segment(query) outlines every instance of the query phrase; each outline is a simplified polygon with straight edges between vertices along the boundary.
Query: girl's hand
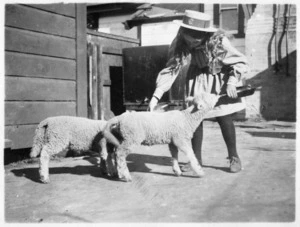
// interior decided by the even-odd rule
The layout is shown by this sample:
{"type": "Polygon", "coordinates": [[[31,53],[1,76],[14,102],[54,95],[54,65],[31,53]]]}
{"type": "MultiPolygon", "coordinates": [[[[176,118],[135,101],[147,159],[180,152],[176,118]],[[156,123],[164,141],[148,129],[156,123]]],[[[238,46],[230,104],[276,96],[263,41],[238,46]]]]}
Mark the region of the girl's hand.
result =
{"type": "Polygon", "coordinates": [[[152,97],[148,107],[148,111],[152,112],[156,106],[158,102],[158,99],[156,97],[152,97]]]}
{"type": "Polygon", "coordinates": [[[227,84],[226,92],[227,92],[228,97],[232,98],[236,98],[238,97],[237,95],[237,91],[235,86],[230,84],[227,84]]]}

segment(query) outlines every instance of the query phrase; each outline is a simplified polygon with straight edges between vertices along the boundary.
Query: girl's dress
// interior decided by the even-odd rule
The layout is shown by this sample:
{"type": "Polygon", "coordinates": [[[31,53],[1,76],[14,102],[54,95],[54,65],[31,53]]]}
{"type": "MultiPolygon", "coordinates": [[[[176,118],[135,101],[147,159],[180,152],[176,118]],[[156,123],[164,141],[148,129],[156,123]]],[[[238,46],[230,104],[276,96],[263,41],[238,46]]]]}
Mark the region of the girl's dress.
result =
{"type": "MultiPolygon", "coordinates": [[[[179,33],[173,41],[169,49],[169,60],[167,64],[167,67],[160,72],[156,80],[156,88],[153,96],[159,100],[165,92],[169,90],[176,79],[182,80],[182,77],[186,82],[184,88],[185,89],[183,100],[188,96],[194,96],[201,92],[207,92],[217,94],[226,94],[226,90],[227,84],[231,84],[237,87],[242,85],[242,75],[248,71],[248,67],[246,57],[232,46],[228,38],[223,33],[215,34],[211,39],[214,44],[213,46],[209,46],[208,42],[202,43],[197,45],[186,54],[176,55],[174,50],[182,43],[182,36],[185,35],[179,33]]],[[[243,98],[232,99],[228,98],[224,99],[220,99],[215,108],[206,115],[205,118],[210,118],[222,116],[234,113],[245,108],[245,103],[243,98]]]]}

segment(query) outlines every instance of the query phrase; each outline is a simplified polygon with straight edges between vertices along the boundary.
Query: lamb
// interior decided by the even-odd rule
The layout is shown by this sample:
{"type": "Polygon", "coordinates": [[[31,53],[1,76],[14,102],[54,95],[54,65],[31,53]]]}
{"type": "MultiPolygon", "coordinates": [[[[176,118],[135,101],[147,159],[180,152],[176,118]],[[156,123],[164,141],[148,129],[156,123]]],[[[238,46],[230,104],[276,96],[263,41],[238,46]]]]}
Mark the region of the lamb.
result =
{"type": "Polygon", "coordinates": [[[191,141],[193,134],[204,118],[206,113],[214,107],[218,100],[219,96],[207,93],[203,93],[195,97],[189,97],[188,99],[190,106],[186,109],[181,111],[177,110],[162,113],[152,112],[126,112],[109,120],[103,133],[108,142],[112,143],[116,149],[114,153],[115,157],[117,173],[119,178],[125,181],[131,181],[132,179],[126,164],[126,157],[136,146],[143,145],[168,144],[172,156],[173,168],[174,173],[178,176],[182,175],[178,162],[178,149],[185,153],[191,164],[191,166],[197,176],[201,177],[204,176],[204,172],[195,156],[191,145],[191,141]]]}
{"type": "MultiPolygon", "coordinates": [[[[82,154],[82,152],[91,150],[100,153],[100,166],[103,173],[106,171],[106,167],[113,168],[108,161],[108,166],[106,166],[106,162],[108,154],[107,150],[106,141],[102,136],[102,133],[108,121],[100,120],[93,120],[85,118],[68,116],[58,116],[56,117],[50,117],[40,122],[36,129],[33,141],[33,146],[29,157],[37,157],[40,153],[39,166],[40,182],[46,183],[50,183],[49,174],[49,163],[50,157],[64,151],[73,151],[78,154],[82,154]]],[[[111,158],[107,159],[111,161],[111,158]]],[[[109,171],[113,173],[113,170],[109,171]]]]}

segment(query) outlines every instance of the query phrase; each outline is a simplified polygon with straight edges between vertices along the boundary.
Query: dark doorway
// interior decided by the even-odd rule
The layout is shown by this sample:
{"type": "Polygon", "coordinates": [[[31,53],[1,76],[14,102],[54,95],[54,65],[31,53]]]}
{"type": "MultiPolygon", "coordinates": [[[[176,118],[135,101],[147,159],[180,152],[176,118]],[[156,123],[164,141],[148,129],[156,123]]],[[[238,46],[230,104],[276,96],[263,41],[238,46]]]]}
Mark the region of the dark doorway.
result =
{"type": "Polygon", "coordinates": [[[111,110],[114,114],[115,115],[119,115],[125,112],[126,108],[125,110],[123,95],[123,74],[122,67],[117,67],[111,66],[110,69],[111,90],[110,94],[111,96],[111,110]]]}

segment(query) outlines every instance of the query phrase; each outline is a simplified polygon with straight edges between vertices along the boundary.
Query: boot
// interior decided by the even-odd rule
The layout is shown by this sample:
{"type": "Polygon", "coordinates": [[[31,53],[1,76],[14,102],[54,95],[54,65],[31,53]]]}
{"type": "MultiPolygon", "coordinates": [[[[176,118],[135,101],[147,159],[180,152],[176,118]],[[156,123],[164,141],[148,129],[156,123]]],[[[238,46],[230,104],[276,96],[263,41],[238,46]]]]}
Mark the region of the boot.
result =
{"type": "Polygon", "coordinates": [[[230,172],[235,173],[240,172],[242,168],[241,161],[239,158],[240,157],[234,157],[234,156],[230,158],[230,172]]]}

